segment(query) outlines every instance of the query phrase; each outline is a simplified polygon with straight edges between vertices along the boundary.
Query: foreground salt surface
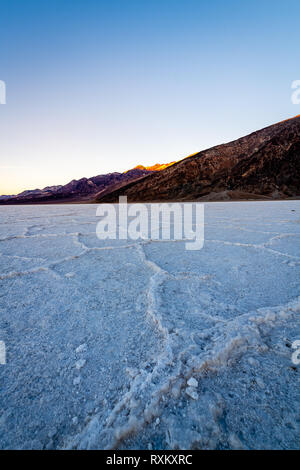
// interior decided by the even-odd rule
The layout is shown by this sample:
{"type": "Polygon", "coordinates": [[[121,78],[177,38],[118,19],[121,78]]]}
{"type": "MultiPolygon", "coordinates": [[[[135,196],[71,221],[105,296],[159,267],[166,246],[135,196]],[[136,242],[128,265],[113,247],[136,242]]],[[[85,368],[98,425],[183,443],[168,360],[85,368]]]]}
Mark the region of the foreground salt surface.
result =
{"type": "Polygon", "coordinates": [[[250,449],[299,448],[299,368],[292,363],[291,343],[300,337],[300,201],[282,202],[209,203],[205,205],[205,245],[201,251],[185,251],[184,242],[124,241],[99,241],[95,236],[96,205],[0,207],[0,340],[5,341],[7,350],[7,364],[0,367],[0,448],[60,448],[181,449],[200,448],[211,449],[246,448],[250,449]]]}

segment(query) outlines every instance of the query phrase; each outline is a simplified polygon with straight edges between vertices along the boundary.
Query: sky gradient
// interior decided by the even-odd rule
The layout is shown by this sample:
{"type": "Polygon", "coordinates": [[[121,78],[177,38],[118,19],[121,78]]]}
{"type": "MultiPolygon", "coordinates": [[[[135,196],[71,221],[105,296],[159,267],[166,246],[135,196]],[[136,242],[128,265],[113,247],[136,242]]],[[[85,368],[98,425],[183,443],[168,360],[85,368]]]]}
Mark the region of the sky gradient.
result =
{"type": "Polygon", "coordinates": [[[234,139],[271,124],[300,113],[300,106],[291,103],[291,83],[300,79],[300,0],[210,0],[25,0],[0,0],[0,79],[6,82],[8,102],[0,107],[0,194],[14,194],[26,189],[42,188],[48,185],[65,184],[71,180],[116,171],[124,171],[139,164],[147,165],[178,160],[197,151],[234,139]]]}

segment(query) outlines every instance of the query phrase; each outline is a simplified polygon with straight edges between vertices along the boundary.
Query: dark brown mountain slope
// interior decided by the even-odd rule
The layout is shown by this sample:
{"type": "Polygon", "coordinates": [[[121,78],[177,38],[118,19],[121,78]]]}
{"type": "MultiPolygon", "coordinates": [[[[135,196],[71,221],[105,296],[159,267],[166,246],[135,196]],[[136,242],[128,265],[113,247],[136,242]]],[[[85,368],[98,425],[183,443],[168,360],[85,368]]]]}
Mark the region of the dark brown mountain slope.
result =
{"type": "Polygon", "coordinates": [[[96,198],[96,202],[117,202],[120,195],[127,195],[129,201],[153,201],[229,199],[258,198],[283,198],[300,196],[300,116],[276,124],[229,143],[217,146],[199,153],[180,161],[161,171],[153,173],[136,182],[132,182],[114,191],[106,192],[96,198]]]}

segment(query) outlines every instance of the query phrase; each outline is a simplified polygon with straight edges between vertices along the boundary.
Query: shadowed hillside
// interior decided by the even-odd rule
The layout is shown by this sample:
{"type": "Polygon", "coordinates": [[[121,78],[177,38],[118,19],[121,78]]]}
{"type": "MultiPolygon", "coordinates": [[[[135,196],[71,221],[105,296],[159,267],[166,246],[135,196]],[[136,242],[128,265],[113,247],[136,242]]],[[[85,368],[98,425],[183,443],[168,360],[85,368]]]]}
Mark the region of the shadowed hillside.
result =
{"type": "Polygon", "coordinates": [[[300,196],[300,116],[273,125],[229,143],[216,146],[173,164],[164,170],[150,174],[139,181],[133,182],[107,194],[97,197],[97,202],[117,202],[120,195],[127,195],[129,201],[213,200],[269,198],[277,199],[300,196]]]}

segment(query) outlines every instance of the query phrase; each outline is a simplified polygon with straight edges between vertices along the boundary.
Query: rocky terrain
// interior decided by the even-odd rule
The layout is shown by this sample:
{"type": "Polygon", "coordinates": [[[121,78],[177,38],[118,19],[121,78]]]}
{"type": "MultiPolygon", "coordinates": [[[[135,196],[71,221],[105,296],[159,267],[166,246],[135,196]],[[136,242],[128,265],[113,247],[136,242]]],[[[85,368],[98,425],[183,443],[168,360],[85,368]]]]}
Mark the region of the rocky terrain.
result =
{"type": "Polygon", "coordinates": [[[117,202],[120,195],[127,195],[129,201],[189,201],[194,200],[211,201],[257,199],[282,199],[300,197],[300,116],[267,127],[237,140],[202,151],[177,162],[155,164],[147,167],[140,165],[124,173],[116,172],[73,181],[63,186],[49,186],[43,189],[28,190],[13,196],[0,196],[0,204],[22,204],[96,202],[117,202]]]}
{"type": "Polygon", "coordinates": [[[127,195],[129,201],[216,200],[245,199],[279,199],[300,196],[300,116],[273,125],[229,143],[216,146],[175,163],[162,171],[153,173],[139,181],[134,181],[123,187],[96,198],[97,202],[117,202],[119,195],[127,195]]]}
{"type": "Polygon", "coordinates": [[[0,204],[8,204],[55,203],[78,202],[86,202],[92,200],[97,196],[101,196],[106,189],[114,190],[131,181],[136,181],[142,177],[151,173],[149,170],[136,168],[124,173],[120,173],[116,172],[97,176],[89,178],[82,178],[79,180],[73,180],[69,183],[65,185],[55,186],[49,186],[42,189],[29,190],[13,196],[0,196],[0,204]]]}

